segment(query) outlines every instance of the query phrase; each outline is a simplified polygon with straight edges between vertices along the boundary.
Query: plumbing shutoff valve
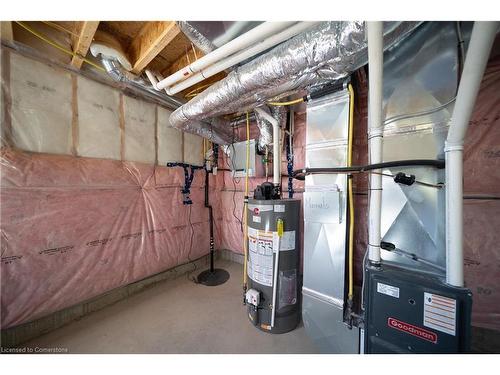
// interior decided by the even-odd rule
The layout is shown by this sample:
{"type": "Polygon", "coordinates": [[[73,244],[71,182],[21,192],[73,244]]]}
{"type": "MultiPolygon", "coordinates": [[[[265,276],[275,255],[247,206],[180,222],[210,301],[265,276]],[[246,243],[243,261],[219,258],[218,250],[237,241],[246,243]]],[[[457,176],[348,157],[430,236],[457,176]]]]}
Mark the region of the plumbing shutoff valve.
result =
{"type": "Polygon", "coordinates": [[[254,289],[249,289],[246,293],[245,297],[247,303],[256,307],[259,305],[260,301],[260,292],[254,289]]]}

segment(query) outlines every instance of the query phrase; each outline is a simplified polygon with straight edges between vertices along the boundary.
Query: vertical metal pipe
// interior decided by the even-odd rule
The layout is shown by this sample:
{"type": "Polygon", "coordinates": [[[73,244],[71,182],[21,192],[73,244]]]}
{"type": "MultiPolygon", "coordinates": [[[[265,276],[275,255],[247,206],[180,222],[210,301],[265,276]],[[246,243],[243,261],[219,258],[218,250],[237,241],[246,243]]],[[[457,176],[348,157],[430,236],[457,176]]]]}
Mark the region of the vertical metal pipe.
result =
{"type": "MultiPolygon", "coordinates": [[[[369,123],[368,136],[370,163],[373,164],[382,162],[382,156],[383,132],[382,127],[383,117],[382,110],[383,88],[383,22],[367,22],[368,39],[369,71],[369,106],[368,110],[369,114],[369,123]]],[[[380,252],[381,232],[381,211],[382,189],[382,176],[378,174],[370,174],[369,223],[368,256],[371,263],[378,264],[381,260],[380,252]]]]}
{"type": "Polygon", "coordinates": [[[450,126],[445,144],[446,172],[446,279],[448,284],[460,287],[464,286],[463,257],[463,143],[475,103],[477,95],[499,24],[499,22],[475,22],[471,37],[450,126]]]}
{"type": "Polygon", "coordinates": [[[214,239],[213,216],[213,212],[212,207],[209,202],[209,174],[208,170],[205,170],[206,174],[205,175],[205,205],[209,210],[209,219],[210,241],[210,272],[213,273],[214,271],[214,255],[215,251],[214,246],[214,239]]]}

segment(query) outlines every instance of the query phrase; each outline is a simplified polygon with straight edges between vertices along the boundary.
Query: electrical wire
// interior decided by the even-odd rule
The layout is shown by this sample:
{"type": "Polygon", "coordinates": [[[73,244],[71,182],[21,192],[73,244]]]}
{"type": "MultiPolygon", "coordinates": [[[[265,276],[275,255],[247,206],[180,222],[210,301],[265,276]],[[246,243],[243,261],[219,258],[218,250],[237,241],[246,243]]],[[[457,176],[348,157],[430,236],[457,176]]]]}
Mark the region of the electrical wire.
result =
{"type": "Polygon", "coordinates": [[[411,118],[419,117],[437,112],[445,108],[456,100],[456,96],[454,96],[454,97],[445,103],[439,106],[425,110],[413,113],[394,116],[389,118],[385,120],[383,124],[386,125],[398,121],[411,118]]]}
{"type": "Polygon", "coordinates": [[[460,22],[455,22],[455,28],[458,42],[457,47],[457,57],[459,68],[458,70],[457,85],[454,97],[449,100],[445,103],[439,106],[414,113],[406,114],[399,115],[388,118],[384,121],[384,126],[394,122],[406,119],[418,117],[435,113],[445,108],[451,104],[455,102],[460,82],[461,74],[463,69],[465,52],[464,51],[464,42],[461,31],[460,22]]]}
{"type": "Polygon", "coordinates": [[[105,69],[101,66],[89,60],[75,52],[69,50],[40,33],[29,26],[24,24],[23,22],[17,21],[13,21],[15,22],[29,32],[50,45],[59,50],[71,56],[80,58],[84,62],[88,64],[101,71],[105,72],[105,69]]]}
{"type": "MultiPolygon", "coordinates": [[[[234,218],[239,222],[240,226],[241,232],[243,232],[243,227],[242,220],[235,214],[236,206],[235,195],[237,190],[236,187],[236,183],[240,182],[240,179],[236,182],[236,179],[233,174],[232,178],[233,186],[233,196],[232,194],[233,208],[232,213],[234,218]]],[[[226,164],[230,171],[234,171],[235,169],[234,160],[231,159],[231,166],[229,163],[228,158],[225,158],[225,160],[226,164]]],[[[231,144],[232,149],[234,154],[235,151],[234,144],[231,144]]]]}
{"type": "Polygon", "coordinates": [[[290,101],[284,102],[267,102],[267,104],[274,106],[286,106],[295,104],[300,103],[304,101],[304,98],[301,98],[290,101]]]}
{"type": "Polygon", "coordinates": [[[201,91],[211,86],[214,83],[208,83],[203,85],[202,85],[188,92],[185,96],[186,97],[193,97],[197,96],[200,92],[201,91]]]}
{"type": "Polygon", "coordinates": [[[79,37],[79,34],[67,29],[64,27],[55,23],[48,21],[41,21],[41,22],[50,27],[57,30],[62,31],[69,34],[74,36],[79,37]]]}
{"type": "Polygon", "coordinates": [[[194,269],[188,273],[187,274],[187,278],[195,283],[198,283],[196,278],[191,276],[197,269],[197,267],[196,262],[193,262],[190,257],[192,251],[192,247],[194,235],[194,227],[191,220],[191,209],[192,205],[189,205],[188,221],[191,229],[190,242],[189,250],[187,255],[188,261],[193,263],[194,267],[194,269]]]}
{"type": "MultiPolygon", "coordinates": [[[[417,180],[415,180],[414,183],[420,185],[435,188],[441,189],[445,185],[442,183],[434,184],[417,180]]],[[[371,172],[366,172],[370,174],[374,174],[381,175],[387,177],[395,178],[395,176],[391,174],[387,173],[370,171],[371,172]]]]}

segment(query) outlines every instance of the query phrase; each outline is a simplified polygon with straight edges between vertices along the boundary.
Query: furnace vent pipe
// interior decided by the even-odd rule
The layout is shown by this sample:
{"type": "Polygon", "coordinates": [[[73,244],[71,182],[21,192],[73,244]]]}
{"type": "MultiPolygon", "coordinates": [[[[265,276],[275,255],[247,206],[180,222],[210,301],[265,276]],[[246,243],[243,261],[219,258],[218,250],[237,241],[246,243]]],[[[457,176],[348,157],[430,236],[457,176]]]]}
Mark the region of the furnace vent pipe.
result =
{"type": "Polygon", "coordinates": [[[255,108],[255,112],[260,116],[272,124],[273,134],[273,183],[275,186],[279,186],[281,182],[281,152],[280,141],[280,129],[278,120],[261,108],[255,108]]]}
{"type": "Polygon", "coordinates": [[[158,89],[165,89],[183,80],[205,68],[236,52],[253,45],[262,39],[274,34],[292,25],[297,22],[265,22],[229,42],[212,52],[202,57],[186,67],[167,77],[158,83],[158,89]]]}
{"type": "Polygon", "coordinates": [[[485,69],[495,37],[499,22],[475,22],[470,41],[450,126],[445,144],[446,172],[446,280],[448,284],[460,287],[464,287],[463,248],[463,143],[475,103],[485,69]]]}
{"type": "MultiPolygon", "coordinates": [[[[383,127],[382,129],[383,121],[382,105],[383,95],[383,22],[367,22],[368,46],[369,88],[368,118],[369,120],[368,139],[369,145],[370,164],[382,163],[383,127]]],[[[378,264],[381,260],[380,248],[381,238],[381,211],[382,189],[382,176],[379,174],[370,174],[369,221],[368,256],[371,263],[378,264]]]]}

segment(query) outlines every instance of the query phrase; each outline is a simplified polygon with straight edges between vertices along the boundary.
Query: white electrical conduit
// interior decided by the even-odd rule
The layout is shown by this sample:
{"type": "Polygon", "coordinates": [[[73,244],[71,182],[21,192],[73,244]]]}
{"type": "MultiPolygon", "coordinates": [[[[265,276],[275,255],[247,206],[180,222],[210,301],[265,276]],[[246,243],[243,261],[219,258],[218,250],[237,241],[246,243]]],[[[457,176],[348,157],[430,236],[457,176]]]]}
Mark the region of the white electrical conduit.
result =
{"type": "MultiPolygon", "coordinates": [[[[369,93],[368,113],[369,125],[368,135],[370,164],[382,163],[383,128],[382,130],[383,118],[382,110],[383,88],[383,22],[367,22],[368,40],[369,93]]],[[[382,190],[382,176],[379,174],[370,174],[369,220],[368,257],[371,262],[376,264],[381,262],[380,248],[381,238],[381,212],[382,190]]]]}
{"type": "Polygon", "coordinates": [[[186,78],[206,67],[211,65],[226,57],[231,55],[256,43],[264,38],[265,38],[290,26],[297,22],[265,22],[234,39],[210,53],[202,57],[186,67],[167,77],[158,83],[158,89],[165,89],[186,78]]]}
{"type": "Polygon", "coordinates": [[[183,81],[167,89],[168,95],[173,95],[186,89],[218,73],[235,65],[295,36],[319,23],[320,22],[300,22],[284,30],[277,34],[273,35],[258,43],[242,51],[228,57],[206,68],[199,71],[199,72],[183,81]]]}
{"type": "Polygon", "coordinates": [[[460,287],[464,287],[463,258],[463,142],[469,123],[491,48],[494,41],[499,22],[475,22],[472,33],[462,74],[450,126],[445,144],[446,172],[446,279],[448,284],[460,287]]]}
{"type": "Polygon", "coordinates": [[[281,151],[280,142],[280,129],[279,125],[278,120],[264,110],[260,108],[255,108],[255,112],[272,124],[273,134],[273,184],[276,186],[280,185],[281,181],[281,156],[280,149],[281,151]]]}

